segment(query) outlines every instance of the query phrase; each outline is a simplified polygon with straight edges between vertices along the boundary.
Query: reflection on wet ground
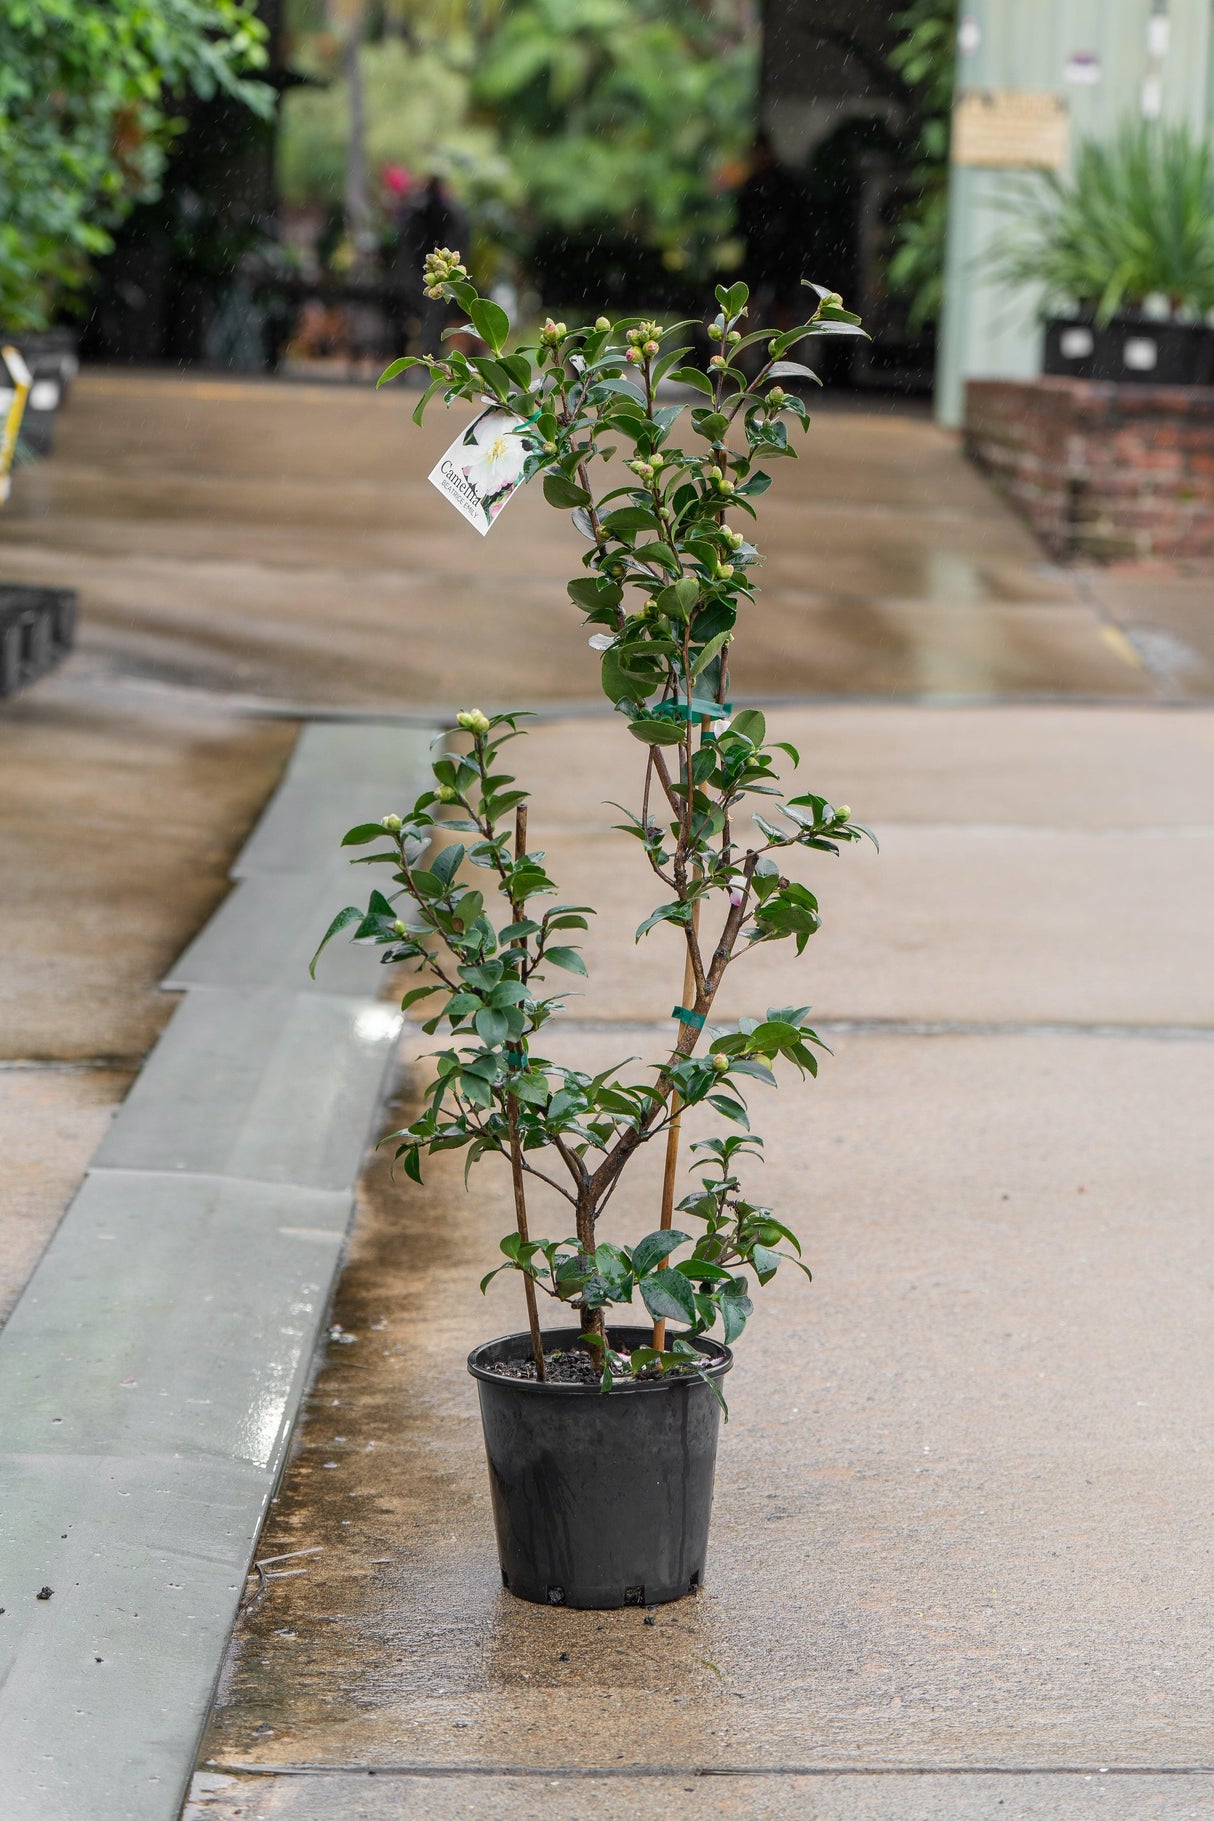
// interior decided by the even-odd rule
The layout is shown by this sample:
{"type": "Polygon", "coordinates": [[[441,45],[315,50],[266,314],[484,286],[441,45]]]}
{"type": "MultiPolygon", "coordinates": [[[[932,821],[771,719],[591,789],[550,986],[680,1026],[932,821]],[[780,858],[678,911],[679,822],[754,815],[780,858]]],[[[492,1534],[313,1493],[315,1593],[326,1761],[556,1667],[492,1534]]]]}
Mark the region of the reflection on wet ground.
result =
{"type": "MultiPolygon", "coordinates": [[[[95,373],[79,382],[54,461],[22,474],[0,532],[7,573],[77,586],[83,601],[82,659],[104,679],[125,676],[306,704],[375,708],[592,698],[596,681],[563,588],[583,549],[576,532],[526,489],[482,542],[439,499],[424,479],[452,424],[440,412],[420,432],[409,422],[410,393],[95,373]]],[[[767,561],[736,688],[751,695],[1143,697],[1201,687],[1204,671],[1178,673],[1174,649],[1112,637],[1126,604],[1045,563],[1035,542],[961,459],[954,439],[919,415],[850,410],[819,412],[800,460],[778,468],[760,534],[767,561]]],[[[1199,616],[1200,578],[1172,577],[1173,604],[1152,607],[1186,643],[1199,616]]]]}

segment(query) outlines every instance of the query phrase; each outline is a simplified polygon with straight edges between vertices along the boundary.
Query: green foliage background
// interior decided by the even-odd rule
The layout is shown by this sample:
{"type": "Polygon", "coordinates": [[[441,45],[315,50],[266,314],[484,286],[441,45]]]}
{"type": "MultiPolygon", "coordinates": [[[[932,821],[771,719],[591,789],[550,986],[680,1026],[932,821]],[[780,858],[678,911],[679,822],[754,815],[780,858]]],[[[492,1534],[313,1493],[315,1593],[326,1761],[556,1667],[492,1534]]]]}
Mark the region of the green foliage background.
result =
{"type": "Polygon", "coordinates": [[[943,301],[943,279],[948,206],[948,166],[959,0],[915,0],[892,18],[899,37],[889,56],[890,66],[901,76],[917,105],[919,117],[915,158],[915,177],[919,195],[902,217],[889,273],[891,285],[909,299],[912,330],[938,319],[943,301]]]}
{"type": "Polygon", "coordinates": [[[753,0],[496,0],[447,0],[446,5],[390,0],[375,11],[343,10],[331,0],[294,0],[288,12],[295,66],[326,86],[294,90],[284,101],[280,140],[280,177],[285,201],[296,205],[337,203],[341,196],[349,101],[341,71],[342,33],[355,25],[364,35],[360,61],[366,97],[368,163],[373,174],[385,162],[448,176],[487,248],[523,251],[540,228],[621,230],[661,249],[672,270],[699,265],[703,249],[729,233],[733,207],[720,175],[753,138],[757,108],[758,36],[753,0]]]}
{"type": "Polygon", "coordinates": [[[225,91],[263,115],[273,110],[274,92],[254,76],[265,60],[264,31],[246,0],[107,0],[104,5],[71,0],[5,0],[0,7],[0,324],[11,333],[43,329],[59,302],[84,285],[92,258],[110,249],[110,231],[136,202],[155,195],[176,128],[171,99],[190,91],[204,97],[225,91]]]}

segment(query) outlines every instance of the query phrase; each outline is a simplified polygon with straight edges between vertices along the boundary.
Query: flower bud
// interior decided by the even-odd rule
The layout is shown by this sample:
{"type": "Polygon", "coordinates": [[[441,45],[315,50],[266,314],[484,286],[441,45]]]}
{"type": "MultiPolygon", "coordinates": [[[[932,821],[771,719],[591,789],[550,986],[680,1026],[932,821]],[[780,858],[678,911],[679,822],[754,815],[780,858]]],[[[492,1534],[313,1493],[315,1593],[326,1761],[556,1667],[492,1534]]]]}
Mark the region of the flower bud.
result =
{"type": "Polygon", "coordinates": [[[765,403],[772,408],[779,408],[787,399],[788,395],[783,388],[776,386],[771,388],[766,396],[765,403]]]}
{"type": "Polygon", "coordinates": [[[720,482],[722,478],[722,471],[719,466],[713,465],[708,469],[708,479],[714,482],[720,482]]]}
{"type": "Polygon", "coordinates": [[[708,364],[710,369],[717,370],[724,368],[727,364],[723,356],[719,355],[715,355],[710,358],[708,364]]]}
{"type": "Polygon", "coordinates": [[[386,831],[394,833],[399,831],[402,826],[402,820],[399,815],[389,814],[381,818],[381,825],[386,831]]]}
{"type": "Polygon", "coordinates": [[[848,821],[852,812],[849,806],[840,806],[836,812],[836,820],[840,822],[844,822],[848,821]]]}
{"type": "Polygon", "coordinates": [[[660,350],[660,344],[656,341],[650,340],[645,342],[643,350],[646,356],[651,358],[657,355],[660,350]]]}
{"type": "Polygon", "coordinates": [[[719,490],[725,494],[732,494],[735,490],[735,483],[729,479],[722,479],[719,484],[719,490]]]}
{"type": "Polygon", "coordinates": [[[721,1053],[714,1053],[711,1059],[713,1069],[719,1073],[724,1073],[728,1071],[730,1064],[728,1056],[721,1053]]]}
{"type": "Polygon", "coordinates": [[[393,924],[392,928],[394,933],[399,936],[404,936],[408,934],[407,927],[403,921],[397,919],[393,924]]]}
{"type": "Polygon", "coordinates": [[[726,338],[728,345],[736,347],[741,342],[742,338],[740,331],[735,330],[730,332],[726,338]]]}
{"type": "Polygon", "coordinates": [[[642,360],[642,356],[635,346],[627,349],[625,357],[628,362],[632,364],[637,364],[642,360]]]}
{"type": "Polygon", "coordinates": [[[710,339],[716,341],[722,340],[724,331],[721,324],[714,322],[708,326],[707,332],[710,339]]]}
{"type": "Polygon", "coordinates": [[[664,466],[665,462],[664,456],[659,452],[654,452],[649,459],[651,467],[656,470],[664,466]]]}
{"type": "Polygon", "coordinates": [[[456,717],[458,725],[464,729],[482,735],[489,730],[490,724],[489,719],[478,709],[460,711],[456,717]]]}
{"type": "Polygon", "coordinates": [[[601,333],[608,331],[611,327],[610,320],[604,316],[599,316],[596,320],[594,326],[595,330],[601,333]]]}
{"type": "Polygon", "coordinates": [[[447,784],[439,785],[436,793],[439,800],[444,803],[450,803],[458,800],[458,793],[454,787],[447,784]]]}
{"type": "Polygon", "coordinates": [[[555,455],[557,452],[557,445],[549,440],[542,445],[542,452],[546,455],[555,455]]]}
{"type": "Polygon", "coordinates": [[[826,298],[822,300],[823,304],[832,307],[839,308],[843,308],[843,300],[840,294],[836,292],[831,292],[826,298]]]}

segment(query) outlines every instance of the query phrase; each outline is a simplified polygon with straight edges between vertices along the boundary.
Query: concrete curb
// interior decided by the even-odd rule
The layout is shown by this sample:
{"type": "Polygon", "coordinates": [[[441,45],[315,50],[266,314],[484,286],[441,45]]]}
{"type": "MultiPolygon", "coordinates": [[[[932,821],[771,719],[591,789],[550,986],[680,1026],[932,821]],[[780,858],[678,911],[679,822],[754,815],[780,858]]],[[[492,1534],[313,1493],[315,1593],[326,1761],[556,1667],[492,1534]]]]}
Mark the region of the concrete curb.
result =
{"type": "Polygon", "coordinates": [[[179,1814],[258,1534],[280,1472],[341,1257],[363,1150],[393,1055],[400,1019],[376,997],[376,956],[341,950],[317,987],[307,981],[306,959],[340,899],[345,878],[333,851],[344,827],[408,801],[428,752],[429,731],[321,724],[304,727],[285,779],[232,871],[240,882],[164,983],[187,994],[146,1064],[0,1338],[0,1454],[7,1484],[0,1524],[0,1747],[8,1821],[171,1821],[179,1814]]]}

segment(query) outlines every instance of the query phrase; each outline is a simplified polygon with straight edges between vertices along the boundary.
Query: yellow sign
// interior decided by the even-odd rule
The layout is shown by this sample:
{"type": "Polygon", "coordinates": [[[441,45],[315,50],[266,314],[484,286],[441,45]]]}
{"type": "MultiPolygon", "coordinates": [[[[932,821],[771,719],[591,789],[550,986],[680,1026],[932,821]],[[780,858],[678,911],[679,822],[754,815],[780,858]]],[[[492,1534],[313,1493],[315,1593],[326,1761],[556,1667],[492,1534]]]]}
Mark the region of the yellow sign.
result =
{"type": "Polygon", "coordinates": [[[1067,99],[1054,92],[1003,90],[967,90],[958,96],[953,111],[951,155],[955,164],[971,167],[1060,170],[1066,165],[1069,147],[1069,113],[1067,99]]]}
{"type": "Polygon", "coordinates": [[[0,378],[0,503],[8,499],[10,487],[10,473],[19,430],[31,384],[31,375],[19,351],[11,345],[0,347],[0,361],[5,372],[0,378]]]}

